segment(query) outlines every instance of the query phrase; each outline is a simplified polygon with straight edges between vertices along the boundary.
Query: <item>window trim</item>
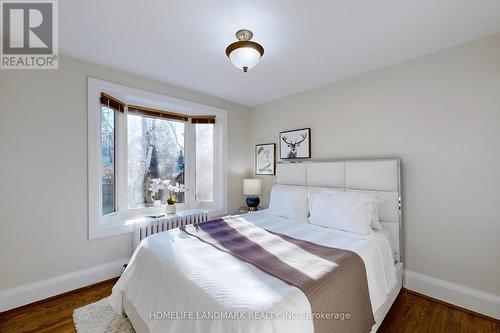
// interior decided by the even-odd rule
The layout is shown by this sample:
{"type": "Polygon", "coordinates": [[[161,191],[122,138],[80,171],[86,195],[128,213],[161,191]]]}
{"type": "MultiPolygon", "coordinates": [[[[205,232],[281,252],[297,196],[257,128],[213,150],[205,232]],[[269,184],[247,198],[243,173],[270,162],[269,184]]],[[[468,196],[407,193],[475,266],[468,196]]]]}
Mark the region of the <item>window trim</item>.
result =
{"type": "Polygon", "coordinates": [[[208,208],[210,217],[226,214],[228,205],[227,157],[228,151],[227,137],[228,131],[227,111],[222,109],[183,100],[164,95],[88,77],[88,126],[88,236],[89,240],[132,232],[130,220],[141,216],[163,212],[164,206],[143,208],[131,210],[127,208],[127,127],[126,119],[128,112],[116,114],[116,128],[120,129],[116,134],[115,150],[117,155],[115,159],[116,171],[116,206],[117,212],[102,216],[102,192],[100,168],[101,163],[100,144],[100,115],[101,109],[100,96],[102,92],[115,97],[126,104],[142,105],[146,107],[165,109],[177,113],[192,116],[202,116],[208,114],[216,115],[214,138],[214,154],[219,157],[214,158],[214,200],[217,207],[207,207],[202,204],[198,205],[195,201],[195,154],[194,129],[194,124],[186,121],[186,160],[185,173],[188,187],[193,190],[186,192],[186,199],[195,204],[191,207],[182,204],[178,205],[179,209],[187,208],[208,208]],[[125,208],[126,214],[123,214],[125,208]]]}

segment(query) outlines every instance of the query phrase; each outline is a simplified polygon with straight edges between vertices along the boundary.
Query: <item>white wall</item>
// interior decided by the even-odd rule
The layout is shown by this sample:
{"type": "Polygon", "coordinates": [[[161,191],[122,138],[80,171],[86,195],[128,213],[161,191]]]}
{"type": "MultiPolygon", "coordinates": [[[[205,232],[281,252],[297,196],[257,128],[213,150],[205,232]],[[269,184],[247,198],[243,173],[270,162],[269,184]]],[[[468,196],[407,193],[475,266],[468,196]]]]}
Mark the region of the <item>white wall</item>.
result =
{"type": "Polygon", "coordinates": [[[124,235],[89,241],[87,235],[87,76],[92,77],[200,103],[228,110],[229,126],[229,208],[235,212],[243,203],[241,179],[251,172],[251,148],[247,142],[248,133],[249,111],[244,107],[215,98],[163,84],[107,68],[86,63],[72,58],[61,57],[59,70],[0,70],[0,291],[9,288],[129,257],[132,250],[131,235],[124,235]]]}
{"type": "MultiPolygon", "coordinates": [[[[403,162],[402,179],[403,183],[406,269],[496,295],[500,296],[500,42],[500,34],[470,43],[412,61],[271,102],[254,108],[252,114],[254,143],[278,142],[278,133],[283,130],[306,127],[312,127],[312,159],[383,157],[401,157],[403,162]]],[[[263,203],[267,202],[272,177],[263,177],[267,184],[263,203]]]]}
{"type": "MultiPolygon", "coordinates": [[[[403,180],[406,269],[500,296],[500,178],[497,173],[500,166],[500,34],[419,59],[292,96],[257,107],[252,110],[214,98],[66,57],[60,59],[60,69],[51,71],[0,71],[0,213],[0,291],[13,287],[129,257],[132,251],[130,235],[87,241],[87,99],[86,84],[89,76],[229,110],[229,206],[234,211],[243,203],[241,180],[253,170],[252,143],[278,142],[278,131],[309,126],[312,130],[312,159],[376,157],[400,157],[403,161],[403,180]]],[[[266,203],[272,177],[263,177],[268,185],[264,197],[266,203]]]]}

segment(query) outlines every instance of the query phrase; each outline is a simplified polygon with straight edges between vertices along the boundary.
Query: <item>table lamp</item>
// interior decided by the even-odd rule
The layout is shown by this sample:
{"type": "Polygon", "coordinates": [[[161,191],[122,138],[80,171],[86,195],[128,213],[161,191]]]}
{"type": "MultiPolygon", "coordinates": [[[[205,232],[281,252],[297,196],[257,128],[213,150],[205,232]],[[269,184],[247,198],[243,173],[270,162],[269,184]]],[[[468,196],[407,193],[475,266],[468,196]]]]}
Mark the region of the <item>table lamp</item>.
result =
{"type": "Polygon", "coordinates": [[[246,200],[246,203],[249,208],[249,211],[257,211],[257,207],[259,206],[260,202],[258,195],[262,194],[261,193],[261,180],[259,179],[244,179],[243,184],[244,191],[244,195],[248,196],[246,200]]]}

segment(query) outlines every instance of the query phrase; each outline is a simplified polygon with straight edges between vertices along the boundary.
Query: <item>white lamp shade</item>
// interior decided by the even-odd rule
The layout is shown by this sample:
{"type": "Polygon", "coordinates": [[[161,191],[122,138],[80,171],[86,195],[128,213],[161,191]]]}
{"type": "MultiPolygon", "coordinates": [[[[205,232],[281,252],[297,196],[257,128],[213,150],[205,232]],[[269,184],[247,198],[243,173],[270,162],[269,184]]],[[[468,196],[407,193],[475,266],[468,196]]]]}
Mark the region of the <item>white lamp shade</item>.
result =
{"type": "Polygon", "coordinates": [[[244,179],[243,185],[244,189],[244,195],[260,195],[261,193],[261,184],[262,184],[260,179],[244,179]]]}
{"type": "Polygon", "coordinates": [[[250,47],[242,47],[234,50],[228,55],[231,61],[237,68],[242,69],[246,66],[249,70],[256,65],[259,61],[261,57],[260,53],[254,48],[250,47]]]}

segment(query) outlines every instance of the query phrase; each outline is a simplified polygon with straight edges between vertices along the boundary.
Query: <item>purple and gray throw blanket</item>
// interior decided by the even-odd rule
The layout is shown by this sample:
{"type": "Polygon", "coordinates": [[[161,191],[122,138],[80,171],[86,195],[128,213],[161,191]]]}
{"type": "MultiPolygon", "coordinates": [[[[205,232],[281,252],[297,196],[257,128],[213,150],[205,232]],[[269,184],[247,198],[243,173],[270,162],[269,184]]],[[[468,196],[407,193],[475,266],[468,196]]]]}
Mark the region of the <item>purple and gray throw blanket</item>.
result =
{"type": "Polygon", "coordinates": [[[374,321],[369,294],[365,267],[361,258],[355,252],[320,245],[269,231],[256,226],[242,219],[233,217],[226,218],[180,227],[183,231],[241,260],[251,264],[263,271],[301,290],[309,300],[313,314],[314,329],[315,333],[338,332],[370,332],[374,321]],[[321,314],[349,314],[349,318],[342,320],[321,316],[321,314]]]}

